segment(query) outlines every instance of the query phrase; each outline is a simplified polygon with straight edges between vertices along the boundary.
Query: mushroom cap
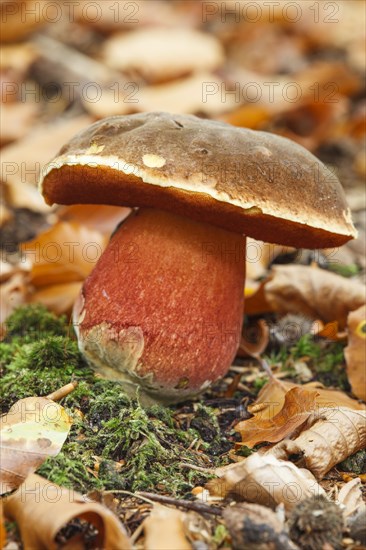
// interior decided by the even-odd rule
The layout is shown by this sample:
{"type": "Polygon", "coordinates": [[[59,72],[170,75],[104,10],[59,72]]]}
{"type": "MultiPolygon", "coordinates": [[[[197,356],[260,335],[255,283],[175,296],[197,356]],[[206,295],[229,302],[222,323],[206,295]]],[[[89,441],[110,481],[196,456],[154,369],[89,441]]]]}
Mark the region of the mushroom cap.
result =
{"type": "Polygon", "coordinates": [[[110,117],[97,122],[75,136],[61,149],[59,155],[43,169],[40,186],[47,203],[72,204],[76,203],[105,204],[159,208],[254,237],[259,240],[298,247],[317,248],[339,246],[358,234],[353,225],[342,187],[336,176],[314,156],[301,146],[285,138],[269,133],[234,127],[225,123],[186,115],[153,112],[124,116],[110,117]]]}

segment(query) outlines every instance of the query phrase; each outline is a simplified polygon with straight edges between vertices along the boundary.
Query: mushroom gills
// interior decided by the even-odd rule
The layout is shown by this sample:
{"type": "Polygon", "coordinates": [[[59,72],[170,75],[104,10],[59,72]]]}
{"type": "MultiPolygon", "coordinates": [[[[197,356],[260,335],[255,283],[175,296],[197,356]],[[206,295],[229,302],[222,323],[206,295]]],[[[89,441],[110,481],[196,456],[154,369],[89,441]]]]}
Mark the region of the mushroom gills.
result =
{"type": "Polygon", "coordinates": [[[163,402],[177,402],[197,394],[226,373],[234,358],[240,341],[243,315],[245,268],[245,236],[167,212],[154,209],[139,209],[130,216],[115,233],[92,273],[86,280],[74,310],[74,322],[80,348],[91,365],[105,377],[125,381],[126,392],[134,393],[138,384],[147,395],[163,402]]]}

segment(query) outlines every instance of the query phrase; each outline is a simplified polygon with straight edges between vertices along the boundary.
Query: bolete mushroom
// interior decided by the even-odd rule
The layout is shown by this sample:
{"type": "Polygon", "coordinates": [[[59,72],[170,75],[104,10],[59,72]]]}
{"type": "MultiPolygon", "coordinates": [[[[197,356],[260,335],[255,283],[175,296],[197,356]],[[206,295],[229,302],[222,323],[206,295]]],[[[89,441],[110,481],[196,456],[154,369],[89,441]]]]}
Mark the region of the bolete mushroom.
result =
{"type": "Polygon", "coordinates": [[[41,186],[46,202],[66,204],[79,203],[108,204],[139,207],[117,230],[93,271],[87,279],[74,309],[74,321],[80,348],[90,364],[107,377],[126,381],[126,390],[139,385],[146,394],[165,402],[176,402],[197,394],[227,372],[237,351],[242,327],[245,266],[245,234],[266,241],[300,247],[315,248],[339,246],[356,235],[340,182],[324,165],[305,149],[285,138],[186,115],[174,115],[160,112],[113,117],[97,122],[71,139],[44,171],[41,186]]]}

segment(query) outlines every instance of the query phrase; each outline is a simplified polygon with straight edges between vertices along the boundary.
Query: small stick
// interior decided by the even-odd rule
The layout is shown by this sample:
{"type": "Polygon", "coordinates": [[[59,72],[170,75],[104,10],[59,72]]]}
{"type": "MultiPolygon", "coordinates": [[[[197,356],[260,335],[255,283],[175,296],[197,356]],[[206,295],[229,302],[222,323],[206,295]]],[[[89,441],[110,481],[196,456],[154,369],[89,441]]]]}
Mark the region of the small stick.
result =
{"type": "Polygon", "coordinates": [[[54,401],[58,401],[70,394],[77,386],[79,382],[73,381],[75,382],[71,382],[57,390],[46,396],[48,398],[54,401]]]}
{"type": "Polygon", "coordinates": [[[199,502],[195,502],[182,500],[177,500],[173,498],[161,495],[158,495],[146,492],[137,492],[135,496],[139,497],[141,496],[160,503],[173,505],[173,506],[185,508],[202,514],[209,514],[218,516],[222,516],[222,510],[199,502]]]}

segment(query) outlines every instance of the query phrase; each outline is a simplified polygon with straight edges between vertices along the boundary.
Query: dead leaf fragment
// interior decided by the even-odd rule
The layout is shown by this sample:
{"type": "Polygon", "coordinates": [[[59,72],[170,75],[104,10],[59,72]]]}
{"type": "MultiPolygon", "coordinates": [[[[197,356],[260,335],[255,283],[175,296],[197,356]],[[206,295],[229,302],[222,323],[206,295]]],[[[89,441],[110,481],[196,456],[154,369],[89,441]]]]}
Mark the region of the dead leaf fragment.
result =
{"type": "Polygon", "coordinates": [[[345,484],[341,489],[338,495],[338,503],[344,507],[343,512],[344,516],[347,518],[361,511],[361,507],[366,509],[366,504],[363,499],[361,488],[361,482],[360,478],[355,478],[345,484]]]}
{"type": "Polygon", "coordinates": [[[347,366],[347,375],[354,395],[363,400],[366,401],[366,354],[365,350],[366,342],[366,306],[363,306],[358,309],[350,313],[348,317],[348,323],[349,337],[348,345],[344,350],[347,366]]]}
{"type": "Polygon", "coordinates": [[[301,313],[312,319],[321,319],[326,322],[338,321],[340,329],[344,328],[347,322],[347,316],[349,312],[357,309],[365,304],[366,299],[364,286],[357,282],[315,267],[288,265],[273,267],[271,278],[265,283],[265,293],[270,306],[276,311],[283,314],[290,313],[301,313]]]}
{"type": "Polygon", "coordinates": [[[1,284],[0,289],[0,323],[3,323],[14,310],[16,308],[25,303],[27,293],[27,289],[25,277],[25,273],[20,272],[13,275],[5,282],[1,284]]]}
{"type": "Polygon", "coordinates": [[[72,222],[59,222],[32,240],[22,244],[22,252],[25,258],[32,262],[32,266],[30,274],[30,281],[35,287],[39,287],[83,281],[95,266],[107,243],[107,238],[98,231],[92,230],[74,221],[72,222]]]}
{"type": "Polygon", "coordinates": [[[216,37],[193,29],[185,28],[169,29],[165,27],[156,27],[152,28],[141,29],[128,33],[116,33],[104,44],[104,58],[107,65],[123,71],[132,70],[136,71],[144,77],[148,82],[158,82],[176,78],[196,71],[205,70],[209,71],[214,70],[224,61],[224,55],[222,46],[216,37]]]}
{"type": "Polygon", "coordinates": [[[294,440],[285,440],[277,444],[267,452],[285,460],[292,455],[301,455],[301,461],[314,475],[318,479],[322,479],[327,472],[334,466],[359,450],[366,447],[366,410],[355,410],[339,407],[337,408],[322,408],[309,417],[300,435],[294,440]]]}
{"type": "Polygon", "coordinates": [[[279,504],[283,503],[287,511],[292,509],[297,503],[306,498],[313,495],[326,494],[308,470],[299,468],[289,461],[279,460],[272,454],[264,454],[254,453],[246,459],[240,462],[218,470],[221,479],[209,481],[206,486],[209,490],[211,495],[225,497],[229,495],[238,501],[245,501],[263,505],[274,509],[279,504]]]}
{"type": "Polygon", "coordinates": [[[145,539],[144,550],[155,550],[159,547],[159,550],[191,550],[192,548],[185,535],[184,522],[185,514],[181,511],[155,504],[149,517],[144,521],[145,539]]]}
{"type": "Polygon", "coordinates": [[[264,441],[274,443],[279,441],[293,433],[295,429],[302,425],[316,408],[316,391],[310,391],[300,387],[294,387],[286,393],[283,407],[278,413],[271,418],[262,418],[260,409],[252,418],[242,421],[236,425],[235,430],[241,434],[243,444],[250,447],[264,441]]]}
{"type": "Polygon", "coordinates": [[[34,472],[49,456],[54,456],[59,453],[71,427],[71,420],[64,409],[60,405],[45,397],[30,397],[17,401],[0,420],[1,445],[0,449],[1,461],[0,472],[1,494],[18,487],[30,473],[34,472]]]}
{"type": "MultiPolygon", "coordinates": [[[[40,550],[55,550],[60,547],[55,541],[57,533],[73,519],[78,518],[86,521],[94,526],[98,532],[91,548],[98,548],[128,550],[132,548],[123,526],[114,514],[105,507],[88,499],[79,493],[61,487],[33,473],[25,481],[16,492],[4,499],[4,512],[6,517],[17,522],[21,532],[22,541],[25,548],[36,548],[40,550]]],[[[74,537],[67,542],[67,548],[85,548],[86,541],[81,539],[80,533],[76,541],[74,537]]]]}

